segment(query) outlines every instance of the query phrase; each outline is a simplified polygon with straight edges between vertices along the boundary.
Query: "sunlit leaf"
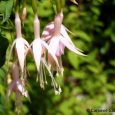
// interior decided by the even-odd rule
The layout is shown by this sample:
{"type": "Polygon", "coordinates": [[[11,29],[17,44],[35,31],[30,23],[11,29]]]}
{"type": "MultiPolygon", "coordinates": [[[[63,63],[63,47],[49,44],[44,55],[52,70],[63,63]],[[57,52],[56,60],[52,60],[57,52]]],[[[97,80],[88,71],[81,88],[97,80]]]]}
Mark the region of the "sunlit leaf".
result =
{"type": "Polygon", "coordinates": [[[13,0],[8,0],[6,1],[1,1],[0,4],[0,14],[2,14],[2,23],[6,22],[9,18],[10,17],[13,5],[13,0]]]}

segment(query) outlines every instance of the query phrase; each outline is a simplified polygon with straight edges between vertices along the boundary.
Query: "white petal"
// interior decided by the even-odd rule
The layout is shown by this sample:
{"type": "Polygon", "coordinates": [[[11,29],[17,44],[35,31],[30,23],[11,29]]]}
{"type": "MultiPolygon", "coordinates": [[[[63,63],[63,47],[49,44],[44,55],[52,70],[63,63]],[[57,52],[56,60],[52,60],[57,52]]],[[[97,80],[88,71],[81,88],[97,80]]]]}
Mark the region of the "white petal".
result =
{"type": "Polygon", "coordinates": [[[79,55],[86,56],[86,55],[82,53],[76,48],[74,44],[72,44],[67,40],[65,39],[67,38],[61,37],[59,38],[62,43],[70,50],[79,55]]]}
{"type": "Polygon", "coordinates": [[[43,46],[47,49],[49,54],[50,54],[56,63],[59,68],[59,64],[56,56],[55,55],[55,51],[52,51],[55,49],[53,47],[53,50],[52,50],[50,46],[46,45],[48,44],[46,43],[42,40],[41,41],[43,46]]]}
{"type": "MultiPolygon", "coordinates": [[[[65,27],[62,25],[61,26],[61,34],[65,39],[66,37],[66,41],[68,41],[71,45],[75,47],[75,46],[71,40],[67,32],[65,27]]],[[[75,48],[79,51],[82,52],[79,48],[75,48]]]]}
{"type": "Polygon", "coordinates": [[[25,46],[23,41],[24,40],[20,38],[16,40],[16,49],[18,57],[19,63],[21,68],[22,74],[24,71],[24,66],[25,54],[24,56],[25,52],[25,46]]]}
{"type": "Polygon", "coordinates": [[[28,93],[24,87],[21,82],[17,81],[16,84],[18,89],[22,94],[23,96],[28,97],[28,93]]]}
{"type": "Polygon", "coordinates": [[[29,46],[29,44],[26,40],[22,38],[24,42],[24,43],[28,48],[29,46]]]}
{"type": "Polygon", "coordinates": [[[56,54],[56,53],[59,47],[59,37],[54,37],[50,40],[49,47],[50,51],[54,53],[53,54],[57,55],[56,54]]]}
{"type": "Polygon", "coordinates": [[[40,39],[35,39],[32,44],[33,52],[34,60],[38,71],[39,71],[40,63],[42,52],[42,48],[40,39]]]}

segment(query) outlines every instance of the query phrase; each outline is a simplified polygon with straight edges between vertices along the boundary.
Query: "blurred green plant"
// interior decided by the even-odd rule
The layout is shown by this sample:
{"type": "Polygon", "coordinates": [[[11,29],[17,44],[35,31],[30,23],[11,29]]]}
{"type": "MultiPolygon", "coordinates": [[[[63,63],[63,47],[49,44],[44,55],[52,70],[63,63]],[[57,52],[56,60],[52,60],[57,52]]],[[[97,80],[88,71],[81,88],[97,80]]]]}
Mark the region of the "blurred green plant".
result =
{"type": "MultiPolygon", "coordinates": [[[[74,5],[72,2],[67,0],[64,10],[64,25],[74,34],[70,34],[73,42],[89,56],[85,57],[80,57],[70,52],[66,52],[66,53],[63,57],[63,63],[65,71],[63,77],[57,78],[61,85],[63,91],[61,95],[55,96],[49,85],[44,91],[39,87],[39,83],[35,83],[36,75],[35,65],[33,64],[33,60],[28,56],[28,63],[27,68],[29,72],[28,82],[31,87],[32,88],[28,87],[31,102],[23,98],[22,115],[26,115],[24,114],[31,115],[108,115],[113,113],[107,112],[106,113],[102,112],[98,113],[94,112],[88,112],[87,109],[102,108],[111,109],[115,109],[115,104],[114,106],[115,100],[115,49],[114,51],[115,43],[115,15],[113,11],[115,10],[115,4],[114,0],[109,1],[107,0],[81,0],[77,1],[79,6],[74,5]]],[[[6,83],[7,75],[7,66],[5,62],[5,57],[8,58],[7,56],[6,50],[8,46],[8,41],[11,45],[15,30],[13,29],[14,25],[14,12],[12,8],[13,6],[13,0],[2,0],[0,3],[0,68],[0,115],[14,115],[15,108],[14,107],[14,99],[15,97],[13,93],[7,103],[6,100],[6,93],[7,87],[6,83]]],[[[41,20],[41,29],[43,29],[47,23],[53,20],[54,14],[55,13],[49,0],[39,0],[39,16],[41,20]]],[[[28,41],[32,41],[33,37],[33,16],[31,6],[30,8],[31,2],[27,0],[27,20],[25,20],[23,27],[23,33],[25,37],[28,41]]],[[[7,52],[10,50],[8,48],[7,52]]]]}

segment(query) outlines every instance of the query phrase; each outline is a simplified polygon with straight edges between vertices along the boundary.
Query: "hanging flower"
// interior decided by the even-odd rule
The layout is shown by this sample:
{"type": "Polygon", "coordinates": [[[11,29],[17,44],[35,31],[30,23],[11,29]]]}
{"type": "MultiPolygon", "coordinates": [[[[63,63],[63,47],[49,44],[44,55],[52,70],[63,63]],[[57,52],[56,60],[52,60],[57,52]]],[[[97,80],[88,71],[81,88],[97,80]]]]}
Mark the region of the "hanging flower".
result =
{"type": "Polygon", "coordinates": [[[22,37],[21,28],[21,22],[19,16],[19,15],[17,12],[15,15],[15,20],[16,32],[16,36],[17,36],[15,41],[13,43],[11,47],[11,48],[8,61],[10,60],[11,54],[14,47],[15,47],[16,54],[18,58],[18,60],[21,70],[22,76],[24,73],[25,59],[26,58],[27,50],[29,46],[29,43],[22,37]]]}
{"type": "Polygon", "coordinates": [[[75,47],[75,46],[71,40],[67,32],[68,30],[64,27],[62,23],[63,19],[63,13],[61,12],[55,17],[54,21],[47,25],[44,30],[42,34],[42,38],[44,41],[48,41],[49,45],[49,47],[51,50],[55,55],[57,57],[60,68],[58,69],[56,65],[54,64],[54,60],[53,62],[51,55],[50,57],[50,53],[48,56],[48,61],[50,65],[50,67],[51,65],[53,69],[57,69],[55,70],[60,73],[60,71],[62,75],[63,73],[63,68],[61,59],[61,55],[65,54],[64,53],[64,48],[66,47],[71,51],[79,55],[85,56],[82,52],[81,54],[81,50],[75,47]]]}
{"type": "Polygon", "coordinates": [[[48,70],[48,74],[49,73],[52,80],[52,83],[54,87],[54,89],[57,95],[57,91],[58,93],[61,91],[58,91],[58,87],[60,89],[57,84],[54,78],[53,77],[53,76],[49,68],[45,59],[45,53],[47,49],[48,52],[51,56],[54,61],[54,63],[58,66],[59,66],[58,61],[56,57],[52,51],[53,50],[50,50],[49,46],[41,39],[40,38],[40,23],[37,15],[35,15],[34,24],[34,32],[35,38],[31,45],[30,46],[32,50],[32,52],[34,59],[37,69],[38,72],[40,76],[40,84],[41,88],[44,88],[44,83],[47,83],[46,77],[44,73],[44,67],[48,70]]]}
{"type": "Polygon", "coordinates": [[[19,66],[18,68],[17,62],[14,62],[11,69],[11,74],[12,80],[10,84],[9,85],[9,86],[7,94],[8,98],[10,96],[11,92],[15,92],[17,95],[19,93],[28,98],[28,93],[26,89],[25,88],[25,81],[20,79],[19,70],[19,66]]]}

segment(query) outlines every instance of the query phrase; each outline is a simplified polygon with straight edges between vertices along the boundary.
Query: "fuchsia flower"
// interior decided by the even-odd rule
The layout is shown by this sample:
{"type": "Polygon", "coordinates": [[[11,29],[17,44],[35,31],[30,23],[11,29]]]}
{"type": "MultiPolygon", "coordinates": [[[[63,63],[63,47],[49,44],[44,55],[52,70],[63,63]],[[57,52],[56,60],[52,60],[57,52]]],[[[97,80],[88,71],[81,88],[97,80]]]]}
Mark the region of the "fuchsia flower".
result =
{"type": "MultiPolygon", "coordinates": [[[[11,54],[14,47],[15,47],[16,53],[16,55],[18,59],[18,64],[17,62],[13,64],[12,69],[12,79],[13,79],[9,86],[8,95],[9,96],[12,91],[15,91],[17,93],[21,93],[23,96],[28,97],[28,94],[24,87],[25,87],[25,80],[24,76],[26,75],[25,72],[25,62],[26,56],[28,51],[31,50],[35,63],[37,70],[38,73],[40,77],[40,87],[44,89],[46,83],[47,85],[47,81],[44,68],[45,69],[46,68],[51,78],[53,87],[54,87],[55,94],[59,94],[62,92],[60,87],[55,80],[51,71],[51,69],[58,71],[56,72],[63,75],[63,69],[61,57],[64,53],[65,46],[66,47],[71,51],[77,54],[84,56],[80,49],[76,48],[72,41],[71,40],[67,32],[68,30],[62,25],[63,17],[63,13],[61,12],[55,17],[54,22],[52,22],[46,26],[42,34],[42,39],[40,39],[40,22],[37,15],[35,15],[34,22],[34,35],[35,37],[31,45],[22,37],[21,28],[21,21],[18,13],[15,14],[15,18],[16,34],[16,39],[12,44],[9,56],[9,60],[10,60],[11,54]],[[46,53],[48,52],[48,65],[47,62],[46,53]],[[21,71],[21,77],[19,74],[21,71]],[[48,44],[46,43],[47,41],[48,43],[48,44]],[[18,66],[19,64],[20,68],[18,66]]],[[[24,9],[24,16],[26,13],[26,9],[24,9]]],[[[23,21],[23,16],[22,19],[23,21]]]]}
{"type": "Polygon", "coordinates": [[[47,48],[48,52],[54,61],[54,63],[58,66],[59,66],[58,61],[56,57],[52,51],[46,43],[41,39],[40,38],[40,23],[37,15],[35,15],[34,24],[34,32],[35,38],[31,45],[30,45],[32,48],[32,52],[34,59],[37,69],[38,72],[40,76],[40,84],[41,88],[44,88],[44,83],[47,83],[46,76],[45,77],[43,73],[44,73],[43,67],[44,68],[45,66],[48,71],[52,80],[52,85],[53,83],[54,89],[56,94],[60,93],[60,88],[57,84],[54,78],[53,77],[52,73],[51,73],[49,68],[45,60],[45,54],[44,56],[45,52],[45,51],[47,48]]]}
{"type": "Polygon", "coordinates": [[[61,72],[63,75],[63,68],[62,66],[61,55],[65,54],[64,53],[64,48],[66,47],[71,51],[79,55],[85,56],[82,52],[81,54],[81,50],[75,47],[75,46],[71,40],[67,32],[67,29],[62,25],[63,17],[63,13],[61,12],[55,17],[54,22],[52,22],[46,26],[42,34],[42,39],[46,41],[48,41],[50,50],[54,53],[57,58],[59,63],[60,69],[58,69],[54,63],[54,59],[53,61],[52,58],[49,53],[48,57],[48,61],[50,65],[51,66],[57,70],[57,72],[61,72]]]}
{"type": "Polygon", "coordinates": [[[20,78],[19,72],[19,68],[17,64],[17,62],[13,63],[11,70],[12,81],[9,85],[8,91],[7,94],[8,98],[13,90],[17,95],[19,93],[26,97],[28,97],[28,93],[26,89],[25,88],[25,81],[24,80],[20,80],[19,76],[20,78]]]}
{"type": "Polygon", "coordinates": [[[29,43],[22,37],[21,28],[21,22],[19,16],[19,15],[17,12],[15,15],[15,20],[16,32],[16,36],[17,36],[15,41],[13,43],[11,47],[11,48],[8,61],[10,60],[11,54],[14,47],[15,47],[16,52],[18,59],[18,60],[21,70],[22,76],[24,73],[25,60],[26,56],[27,48],[29,47],[29,43]]]}

